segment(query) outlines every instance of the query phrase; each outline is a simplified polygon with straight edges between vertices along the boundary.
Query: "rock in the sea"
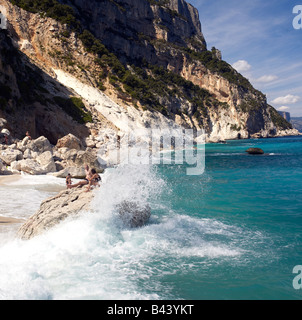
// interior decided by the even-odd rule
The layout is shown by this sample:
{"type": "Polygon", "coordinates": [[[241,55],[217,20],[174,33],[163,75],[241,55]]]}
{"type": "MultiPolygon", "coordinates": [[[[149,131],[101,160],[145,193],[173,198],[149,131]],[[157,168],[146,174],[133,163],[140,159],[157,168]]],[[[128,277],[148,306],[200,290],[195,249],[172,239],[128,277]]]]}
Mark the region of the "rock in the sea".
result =
{"type": "Polygon", "coordinates": [[[133,228],[141,227],[146,224],[149,220],[151,215],[151,210],[150,206],[146,205],[140,206],[135,202],[131,201],[124,201],[117,206],[117,207],[119,215],[124,224],[133,228]]]}
{"type": "Polygon", "coordinates": [[[264,154],[264,151],[260,148],[248,148],[250,149],[246,150],[247,153],[255,155],[260,155],[264,154]]]}
{"type": "Polygon", "coordinates": [[[93,192],[85,192],[85,189],[81,188],[77,188],[73,189],[65,190],[61,192],[56,196],[48,199],[42,202],[40,208],[37,213],[30,217],[28,221],[19,228],[18,235],[22,240],[28,240],[34,237],[43,233],[48,230],[57,225],[68,217],[76,216],[78,214],[83,211],[88,211],[90,207],[91,200],[93,199],[93,192]]]}
{"type": "MultiPolygon", "coordinates": [[[[70,189],[61,191],[57,196],[50,198],[42,202],[39,210],[24,223],[20,228],[17,236],[24,240],[29,240],[36,236],[41,234],[54,227],[69,217],[75,217],[82,212],[89,211],[91,208],[91,202],[94,197],[94,192],[85,192],[85,188],[81,188],[70,189]]],[[[141,206],[132,201],[124,201],[117,207],[120,217],[124,224],[133,228],[140,227],[147,223],[151,215],[151,208],[147,205],[141,206]]]]}

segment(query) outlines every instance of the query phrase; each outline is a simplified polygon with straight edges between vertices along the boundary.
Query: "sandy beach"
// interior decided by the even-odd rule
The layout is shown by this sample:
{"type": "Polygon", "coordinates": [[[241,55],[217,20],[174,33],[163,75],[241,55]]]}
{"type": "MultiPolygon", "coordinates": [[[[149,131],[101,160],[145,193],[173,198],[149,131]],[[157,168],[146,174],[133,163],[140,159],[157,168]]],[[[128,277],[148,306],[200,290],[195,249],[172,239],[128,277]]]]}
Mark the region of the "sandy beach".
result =
{"type": "MultiPolygon", "coordinates": [[[[19,175],[15,175],[1,176],[0,174],[0,186],[2,186],[19,180],[22,177],[19,175]]],[[[4,217],[0,216],[0,226],[5,225],[17,223],[19,223],[23,222],[23,220],[6,217],[4,217]]]]}
{"type": "Polygon", "coordinates": [[[1,186],[17,181],[21,178],[21,175],[0,175],[0,186],[1,186]]]}
{"type": "Polygon", "coordinates": [[[3,217],[0,216],[0,226],[3,225],[11,224],[15,223],[19,223],[23,222],[23,220],[11,218],[3,217]]]}

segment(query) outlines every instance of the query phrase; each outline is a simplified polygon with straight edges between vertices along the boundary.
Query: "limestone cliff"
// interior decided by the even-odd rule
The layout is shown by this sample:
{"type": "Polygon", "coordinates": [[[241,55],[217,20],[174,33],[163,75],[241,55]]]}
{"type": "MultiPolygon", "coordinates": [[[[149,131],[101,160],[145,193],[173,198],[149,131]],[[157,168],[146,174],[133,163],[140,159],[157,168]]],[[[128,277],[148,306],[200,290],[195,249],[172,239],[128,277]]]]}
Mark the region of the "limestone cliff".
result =
{"type": "Polygon", "coordinates": [[[21,139],[25,136],[26,131],[30,131],[32,137],[47,136],[50,141],[55,145],[57,140],[68,133],[72,133],[78,136],[88,137],[90,131],[89,126],[86,126],[82,118],[86,113],[81,110],[76,110],[76,105],[74,107],[70,98],[74,94],[68,89],[60,85],[51,77],[39,68],[25,55],[20,51],[16,49],[12,40],[3,30],[0,34],[0,118],[7,119],[5,127],[11,132],[12,136],[21,139]],[[75,117],[71,117],[68,111],[74,111],[75,117]],[[65,104],[69,109],[66,113],[65,104]]]}
{"type": "MultiPolygon", "coordinates": [[[[201,29],[198,11],[184,0],[98,0],[85,1],[79,0],[53,1],[0,0],[0,4],[6,8],[8,23],[8,34],[13,40],[18,51],[36,68],[55,83],[59,92],[58,82],[64,85],[65,93],[70,97],[74,95],[82,98],[85,106],[95,116],[96,124],[101,117],[119,129],[123,129],[123,123],[125,119],[132,121],[134,127],[147,127],[155,123],[168,126],[172,124],[205,129],[209,140],[244,138],[255,136],[264,137],[295,133],[288,122],[284,121],[272,107],[267,104],[265,95],[253,88],[250,83],[223,60],[217,50],[208,51],[201,29]]],[[[47,97],[41,104],[50,108],[47,97]]],[[[56,104],[63,101],[56,98],[56,104]]],[[[15,80],[9,79],[12,86],[15,80]]],[[[40,91],[40,95],[44,98],[45,94],[40,91]]]]}

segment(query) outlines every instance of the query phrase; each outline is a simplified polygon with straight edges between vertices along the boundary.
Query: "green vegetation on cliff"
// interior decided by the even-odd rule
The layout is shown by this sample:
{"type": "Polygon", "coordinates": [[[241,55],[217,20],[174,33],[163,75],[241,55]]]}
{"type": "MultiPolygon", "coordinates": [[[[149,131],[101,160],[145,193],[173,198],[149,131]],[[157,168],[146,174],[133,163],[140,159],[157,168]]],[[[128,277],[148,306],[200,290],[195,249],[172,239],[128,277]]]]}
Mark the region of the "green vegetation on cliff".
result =
{"type": "Polygon", "coordinates": [[[277,128],[282,130],[283,129],[291,129],[294,127],[285,119],[271,106],[269,106],[269,110],[271,117],[272,120],[274,124],[277,128]]]}
{"type": "Polygon", "coordinates": [[[86,111],[85,106],[81,99],[76,97],[67,98],[63,98],[58,96],[53,98],[54,102],[58,105],[69,115],[76,121],[81,124],[87,123],[88,122],[92,122],[92,117],[90,112],[86,111]]]}
{"type": "MultiPolygon", "coordinates": [[[[69,5],[63,4],[56,0],[12,0],[13,4],[33,13],[39,13],[55,19],[63,24],[67,24],[71,32],[75,32],[88,52],[98,55],[95,61],[103,70],[99,76],[99,89],[104,90],[105,88],[103,82],[108,76],[111,84],[115,86],[117,90],[123,91],[127,94],[134,100],[134,104],[138,102],[146,109],[155,109],[168,116],[172,112],[165,107],[164,100],[171,98],[186,99],[189,103],[193,105],[192,112],[196,117],[206,116],[207,112],[207,107],[220,105],[218,101],[212,97],[208,91],[201,88],[186,80],[182,77],[160,66],[152,65],[144,61],[135,61],[130,68],[121,63],[115,54],[111,52],[88,30],[84,28],[78,19],[75,10],[69,5]]],[[[161,6],[166,6],[167,1],[152,1],[149,3],[161,6]]],[[[66,110],[70,110],[70,105],[65,103],[61,103],[66,110]]],[[[180,113],[187,110],[173,110],[173,113],[180,113]]]]}
{"type": "MultiPolygon", "coordinates": [[[[222,108],[226,110],[229,108],[228,104],[219,102],[214,95],[186,80],[181,75],[170,71],[164,66],[152,64],[143,58],[124,56],[117,50],[109,49],[95,36],[94,31],[89,29],[88,17],[79,16],[76,10],[70,4],[74,1],[56,0],[11,0],[12,3],[28,11],[50,17],[66,25],[67,29],[62,35],[63,39],[69,38],[72,31],[81,40],[87,52],[95,55],[95,62],[98,66],[95,77],[100,90],[106,90],[105,83],[109,82],[119,92],[124,96],[131,97],[134,106],[140,105],[146,110],[157,110],[169,117],[178,114],[184,114],[195,117],[200,123],[209,120],[209,110],[222,108]]],[[[206,45],[193,36],[182,42],[159,40],[147,35],[134,31],[132,41],[143,42],[154,48],[159,45],[162,53],[177,52],[186,57],[193,62],[198,60],[210,72],[219,75],[238,88],[240,94],[246,98],[242,99],[241,105],[237,106],[238,111],[252,113],[260,112],[266,109],[266,97],[252,86],[250,82],[226,62],[220,59],[214,47],[211,52],[206,49],[206,45]]],[[[158,6],[172,17],[184,20],[181,16],[169,8],[168,0],[146,0],[151,5],[158,6]]],[[[81,111],[82,108],[69,101],[60,101],[62,107],[68,112],[81,111]]],[[[284,128],[290,125],[281,120],[274,111],[270,111],[270,115],[275,124],[284,128]]],[[[124,1],[106,0],[118,7],[119,15],[125,12],[124,1]]],[[[74,67],[75,63],[71,57],[61,57],[68,66],[74,67]]],[[[85,121],[82,114],[72,116],[81,121],[85,121]]],[[[85,71],[85,67],[81,66],[81,70],[85,71]]],[[[5,101],[0,102],[3,106],[5,101]]]]}
{"type": "Polygon", "coordinates": [[[63,4],[55,0],[11,0],[12,4],[16,5],[25,10],[33,13],[37,13],[44,14],[48,17],[52,18],[62,23],[62,24],[66,24],[77,29],[81,27],[76,17],[75,11],[71,6],[63,4]]]}

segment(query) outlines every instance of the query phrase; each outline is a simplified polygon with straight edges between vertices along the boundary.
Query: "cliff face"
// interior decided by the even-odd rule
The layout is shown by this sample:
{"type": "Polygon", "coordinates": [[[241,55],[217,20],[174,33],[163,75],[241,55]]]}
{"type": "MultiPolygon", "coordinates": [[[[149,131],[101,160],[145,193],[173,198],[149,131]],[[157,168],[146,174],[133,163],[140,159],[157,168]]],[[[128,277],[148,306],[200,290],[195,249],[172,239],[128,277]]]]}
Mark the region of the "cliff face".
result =
{"type": "Polygon", "coordinates": [[[69,88],[69,97],[74,95],[82,98],[85,105],[95,117],[96,126],[100,119],[122,129],[122,119],[130,119],[135,127],[148,127],[152,123],[170,126],[174,124],[192,128],[205,128],[209,140],[247,138],[254,135],[263,137],[287,134],[295,134],[290,125],[268,104],[264,95],[252,87],[250,83],[233,69],[230,65],[223,61],[216,50],[208,51],[201,29],[198,12],[194,7],[182,0],[82,0],[50,1],[43,5],[36,1],[15,1],[0,0],[0,4],[6,7],[8,22],[8,33],[13,39],[18,50],[35,66],[51,79],[69,88]]]}
{"type": "Polygon", "coordinates": [[[58,95],[54,92],[59,92],[62,99],[68,99],[71,94],[67,88],[59,87],[57,83],[50,77],[35,66],[28,58],[15,48],[13,42],[3,31],[0,36],[0,118],[7,118],[6,126],[14,137],[23,138],[28,129],[33,136],[47,135],[54,144],[59,137],[71,132],[83,136],[88,135],[88,128],[71,119],[58,105],[53,98],[58,95]]]}
{"type": "Polygon", "coordinates": [[[119,53],[119,58],[125,61],[145,59],[149,62],[155,64],[161,63],[167,65],[170,63],[169,58],[170,55],[165,52],[161,52],[155,48],[154,43],[161,40],[173,43],[179,46],[187,46],[190,41],[192,47],[205,47],[206,45],[201,29],[198,12],[194,7],[182,0],[161,1],[135,0],[130,0],[100,1],[94,0],[90,1],[74,0],[75,1],[65,1],[74,5],[83,24],[95,34],[104,43],[106,47],[114,52],[119,53]]]}

